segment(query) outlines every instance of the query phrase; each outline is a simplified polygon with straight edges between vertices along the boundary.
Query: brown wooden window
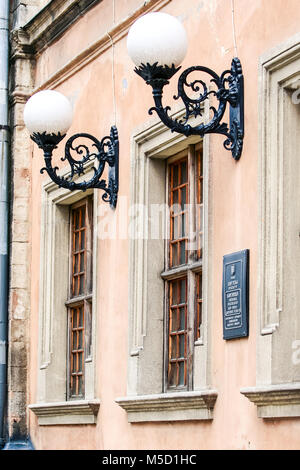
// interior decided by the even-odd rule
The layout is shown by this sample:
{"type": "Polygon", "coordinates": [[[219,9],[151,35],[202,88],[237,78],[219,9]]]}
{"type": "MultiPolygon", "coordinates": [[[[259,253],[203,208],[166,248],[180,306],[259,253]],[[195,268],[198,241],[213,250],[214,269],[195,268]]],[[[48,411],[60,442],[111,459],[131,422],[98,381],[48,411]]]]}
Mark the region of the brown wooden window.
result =
{"type": "Polygon", "coordinates": [[[167,163],[168,187],[168,197],[170,208],[169,231],[170,236],[166,252],[166,268],[162,275],[166,282],[166,303],[167,307],[166,330],[166,343],[167,347],[165,352],[166,360],[165,389],[179,389],[188,390],[192,388],[193,344],[201,338],[202,308],[202,290],[203,220],[203,167],[202,146],[193,146],[171,158],[167,163]]]}
{"type": "Polygon", "coordinates": [[[71,207],[70,214],[70,279],[69,298],[66,304],[68,308],[69,353],[68,358],[68,399],[84,398],[84,390],[85,360],[90,356],[91,338],[92,287],[92,246],[93,242],[92,238],[93,228],[93,199],[89,197],[71,207]]]}

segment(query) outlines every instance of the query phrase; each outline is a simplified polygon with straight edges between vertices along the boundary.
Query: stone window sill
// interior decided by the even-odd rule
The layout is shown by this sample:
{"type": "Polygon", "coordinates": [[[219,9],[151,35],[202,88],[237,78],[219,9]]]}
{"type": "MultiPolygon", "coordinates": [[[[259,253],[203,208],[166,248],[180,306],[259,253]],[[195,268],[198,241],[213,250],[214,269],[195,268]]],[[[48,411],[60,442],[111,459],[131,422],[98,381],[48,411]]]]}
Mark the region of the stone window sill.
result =
{"type": "Polygon", "coordinates": [[[218,393],[214,390],[203,390],[205,391],[171,393],[136,396],[131,396],[116,399],[116,403],[126,411],[128,416],[128,422],[133,423],[137,422],[172,421],[201,420],[213,420],[213,410],[218,393]]]}
{"type": "Polygon", "coordinates": [[[100,401],[96,400],[75,400],[73,401],[46,403],[41,403],[29,405],[29,409],[34,412],[38,419],[38,425],[57,425],[59,424],[64,425],[96,424],[98,411],[100,406],[100,401]]]}
{"type": "Polygon", "coordinates": [[[300,417],[300,383],[289,383],[287,384],[269,385],[257,387],[251,387],[242,389],[239,391],[257,406],[257,413],[259,418],[273,418],[300,417]]]}

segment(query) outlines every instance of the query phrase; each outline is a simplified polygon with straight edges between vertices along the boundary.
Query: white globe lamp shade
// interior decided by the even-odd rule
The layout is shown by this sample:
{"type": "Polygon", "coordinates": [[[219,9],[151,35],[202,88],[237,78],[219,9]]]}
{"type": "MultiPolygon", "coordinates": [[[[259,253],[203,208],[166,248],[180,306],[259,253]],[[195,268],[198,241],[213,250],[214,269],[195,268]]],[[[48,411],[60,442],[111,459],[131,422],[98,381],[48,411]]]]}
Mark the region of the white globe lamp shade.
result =
{"type": "Polygon", "coordinates": [[[24,122],[31,134],[35,133],[58,134],[65,134],[71,125],[73,116],[72,106],[68,99],[62,94],[53,90],[44,90],[32,95],[30,99],[27,102],[24,109],[24,122]]]}
{"type": "Polygon", "coordinates": [[[158,61],[158,65],[166,65],[170,67],[174,64],[177,67],[184,60],[187,50],[187,37],[186,32],[180,21],[175,17],[165,13],[157,12],[153,12],[140,17],[132,26],[129,31],[127,41],[128,52],[135,65],[139,67],[140,65],[149,63],[151,66],[158,61]]]}

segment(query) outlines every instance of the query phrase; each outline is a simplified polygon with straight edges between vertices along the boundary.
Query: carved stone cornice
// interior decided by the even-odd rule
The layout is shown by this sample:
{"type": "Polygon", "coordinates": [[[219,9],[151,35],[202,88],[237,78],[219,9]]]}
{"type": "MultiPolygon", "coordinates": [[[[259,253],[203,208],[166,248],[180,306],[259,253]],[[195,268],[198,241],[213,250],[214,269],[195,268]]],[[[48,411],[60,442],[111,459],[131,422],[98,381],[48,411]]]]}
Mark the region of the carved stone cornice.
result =
{"type": "MultiPolygon", "coordinates": [[[[40,53],[54,41],[60,37],[65,31],[91,8],[103,0],[52,0],[36,15],[23,27],[12,31],[11,34],[11,63],[19,58],[33,61],[40,53]]],[[[46,87],[55,86],[68,78],[90,62],[94,60],[108,48],[125,36],[133,22],[141,15],[162,7],[168,4],[172,0],[145,0],[145,2],[128,16],[113,26],[110,30],[94,43],[84,49],[54,74],[36,87],[35,92],[46,87]]]]}
{"type": "Polygon", "coordinates": [[[15,106],[16,104],[20,104],[25,105],[28,100],[31,96],[32,94],[32,90],[24,91],[14,90],[11,94],[10,92],[9,100],[10,106],[15,106]]]}
{"type": "Polygon", "coordinates": [[[31,46],[33,47],[35,54],[39,53],[44,47],[48,46],[61,35],[74,23],[91,8],[101,2],[103,0],[53,0],[48,4],[23,27],[24,31],[28,34],[31,46]]]}
{"type": "Polygon", "coordinates": [[[102,1],[103,0],[53,0],[42,9],[23,27],[11,31],[10,39],[11,41],[11,62],[18,58],[27,59],[31,59],[44,48],[48,46],[63,33],[68,27],[79,19],[88,9],[102,1]]]}
{"type": "Polygon", "coordinates": [[[18,29],[11,31],[10,36],[11,53],[10,58],[11,62],[13,62],[17,59],[26,59],[30,60],[34,59],[34,50],[30,42],[30,38],[27,32],[23,29],[18,29]]]}
{"type": "Polygon", "coordinates": [[[123,19],[104,34],[96,41],[81,51],[78,55],[74,56],[71,60],[42,83],[38,85],[34,91],[36,92],[44,88],[55,87],[69,78],[75,73],[96,59],[109,48],[127,35],[130,27],[137,18],[142,15],[166,6],[171,0],[146,0],[143,4],[134,11],[127,17],[123,19]]]}

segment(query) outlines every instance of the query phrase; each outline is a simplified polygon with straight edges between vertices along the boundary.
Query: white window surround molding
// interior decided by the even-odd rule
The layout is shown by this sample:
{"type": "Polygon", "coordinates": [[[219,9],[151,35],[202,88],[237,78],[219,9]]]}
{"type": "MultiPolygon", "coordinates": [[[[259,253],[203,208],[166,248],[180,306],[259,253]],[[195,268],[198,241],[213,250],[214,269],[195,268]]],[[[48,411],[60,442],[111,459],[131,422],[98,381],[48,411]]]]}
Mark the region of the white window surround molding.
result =
{"type": "MultiPolygon", "coordinates": [[[[164,270],[165,249],[164,240],[147,238],[149,231],[149,218],[142,215],[133,221],[133,233],[139,233],[143,236],[130,240],[129,265],[129,346],[127,396],[115,399],[116,403],[126,411],[129,422],[200,420],[211,420],[213,416],[213,409],[217,396],[216,390],[211,390],[210,343],[210,330],[212,310],[212,283],[211,279],[212,245],[211,209],[208,203],[210,199],[209,172],[209,137],[205,137],[203,144],[204,198],[204,247],[203,270],[206,274],[203,279],[203,314],[200,340],[194,343],[194,357],[193,390],[170,393],[163,390],[164,351],[163,345],[164,301],[164,282],[161,275],[164,270]]],[[[131,188],[130,205],[145,207],[151,220],[151,204],[166,204],[166,184],[165,165],[166,159],[201,141],[198,136],[186,137],[177,133],[173,133],[158,120],[154,118],[133,133],[131,144],[131,188]]],[[[181,109],[173,115],[177,118],[182,117],[184,113],[181,109]]],[[[207,118],[206,110],[203,118],[207,118]]]]}
{"type": "Polygon", "coordinates": [[[299,170],[297,154],[299,147],[298,131],[300,124],[299,104],[293,103],[293,93],[300,88],[300,33],[261,56],[260,64],[259,125],[260,131],[259,190],[260,203],[259,218],[258,286],[257,361],[256,386],[243,388],[239,391],[257,406],[257,415],[262,418],[300,417],[300,362],[293,359],[293,347],[300,338],[300,327],[297,318],[299,314],[299,291],[294,285],[297,278],[296,268],[299,264],[299,226],[297,231],[296,227],[299,216],[297,205],[299,181],[295,183],[299,170]]]}
{"type": "MultiPolygon", "coordinates": [[[[93,284],[92,339],[91,354],[85,361],[85,400],[66,400],[67,382],[67,309],[65,303],[67,301],[69,281],[69,243],[70,237],[69,206],[93,193],[94,215],[94,228],[93,239],[94,243],[93,264],[96,268],[97,252],[96,220],[98,198],[97,190],[77,191],[70,191],[59,187],[50,180],[42,184],[41,233],[41,264],[39,294],[39,336],[37,395],[37,403],[29,404],[29,409],[37,416],[39,425],[72,424],[96,424],[100,402],[95,395],[95,361],[96,357],[95,344],[96,321],[97,317],[96,311],[97,271],[93,269],[93,284]]],[[[93,170],[89,168],[82,179],[90,178],[93,174],[93,170]]],[[[59,172],[66,177],[68,172],[63,169],[59,172]]]]}

